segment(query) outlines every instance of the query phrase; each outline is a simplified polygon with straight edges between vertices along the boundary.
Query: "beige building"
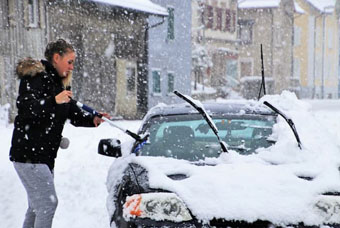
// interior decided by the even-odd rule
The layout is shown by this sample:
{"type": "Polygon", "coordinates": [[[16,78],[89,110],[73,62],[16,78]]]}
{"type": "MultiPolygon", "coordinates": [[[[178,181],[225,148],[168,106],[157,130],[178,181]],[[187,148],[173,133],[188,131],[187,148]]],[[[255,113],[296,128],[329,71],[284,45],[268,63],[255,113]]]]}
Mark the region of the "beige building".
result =
{"type": "Polygon", "coordinates": [[[295,9],[293,0],[269,0],[265,1],[249,0],[240,0],[238,7],[238,24],[239,52],[240,80],[242,83],[242,93],[245,98],[254,98],[258,96],[259,90],[259,85],[261,73],[261,43],[263,47],[264,72],[266,79],[267,93],[280,93],[284,90],[292,90],[297,92],[295,88],[299,87],[293,77],[293,69],[292,65],[293,61],[293,33],[294,13],[295,9]]]}
{"type": "Polygon", "coordinates": [[[301,97],[310,98],[338,98],[338,92],[339,40],[339,26],[337,17],[335,11],[335,0],[326,0],[322,1],[314,0],[295,0],[298,5],[302,8],[303,13],[299,14],[295,14],[294,27],[294,77],[300,80],[301,88],[301,97]]]}
{"type": "Polygon", "coordinates": [[[142,7],[127,0],[110,4],[94,1],[84,1],[70,0],[66,1],[44,0],[8,0],[0,2],[0,105],[10,104],[10,115],[12,120],[16,113],[15,102],[19,80],[15,78],[14,69],[19,59],[30,56],[39,59],[43,58],[44,49],[49,41],[59,38],[63,38],[71,42],[75,47],[77,54],[73,76],[72,90],[74,95],[74,99],[78,100],[100,111],[105,111],[117,116],[122,116],[126,118],[140,118],[147,112],[147,98],[148,86],[147,82],[147,52],[146,27],[148,15],[158,15],[162,17],[168,14],[165,8],[150,2],[142,7]]]}
{"type": "MultiPolygon", "coordinates": [[[[194,0],[192,3],[192,31],[193,53],[200,53],[203,62],[197,61],[198,62],[193,61],[193,79],[196,83],[203,84],[214,87],[219,92],[218,95],[221,96],[227,95],[225,91],[227,87],[232,88],[238,88],[238,54],[236,42],[237,42],[237,0],[194,0]]],[[[195,88],[191,91],[195,94],[195,88]]]]}

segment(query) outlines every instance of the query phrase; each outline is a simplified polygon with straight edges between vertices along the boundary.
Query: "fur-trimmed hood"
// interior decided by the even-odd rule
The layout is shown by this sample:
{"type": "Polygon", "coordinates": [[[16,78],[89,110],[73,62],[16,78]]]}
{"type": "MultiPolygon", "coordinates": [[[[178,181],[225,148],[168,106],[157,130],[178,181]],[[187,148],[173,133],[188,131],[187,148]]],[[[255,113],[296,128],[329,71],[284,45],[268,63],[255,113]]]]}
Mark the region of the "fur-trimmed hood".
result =
{"type": "Polygon", "coordinates": [[[26,76],[30,76],[32,77],[46,70],[45,69],[44,65],[38,60],[35,60],[29,57],[19,61],[17,66],[16,69],[16,73],[19,79],[21,79],[26,76]]]}

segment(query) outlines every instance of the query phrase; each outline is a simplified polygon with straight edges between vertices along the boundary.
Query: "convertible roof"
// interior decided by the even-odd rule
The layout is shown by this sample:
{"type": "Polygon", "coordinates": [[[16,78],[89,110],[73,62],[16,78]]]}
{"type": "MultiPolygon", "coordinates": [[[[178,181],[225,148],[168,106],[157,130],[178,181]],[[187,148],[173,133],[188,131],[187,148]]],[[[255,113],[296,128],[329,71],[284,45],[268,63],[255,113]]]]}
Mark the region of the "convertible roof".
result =
{"type": "MultiPolygon", "coordinates": [[[[207,103],[202,103],[205,109],[210,115],[231,114],[238,114],[242,115],[246,114],[261,115],[276,115],[275,113],[261,103],[254,101],[242,101],[233,100],[231,101],[226,101],[222,103],[216,103],[218,102],[212,103],[213,102],[207,103]]],[[[180,103],[182,104],[163,105],[159,105],[154,107],[147,113],[146,118],[150,118],[154,116],[176,115],[194,113],[198,113],[192,106],[187,103],[180,103]]]]}

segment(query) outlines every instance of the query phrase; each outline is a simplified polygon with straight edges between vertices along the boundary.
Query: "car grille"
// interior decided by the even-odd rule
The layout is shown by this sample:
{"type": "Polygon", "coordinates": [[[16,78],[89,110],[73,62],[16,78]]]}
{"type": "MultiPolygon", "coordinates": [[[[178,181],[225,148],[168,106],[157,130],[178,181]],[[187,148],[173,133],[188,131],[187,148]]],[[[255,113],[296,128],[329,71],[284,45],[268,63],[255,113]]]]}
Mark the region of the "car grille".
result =
{"type": "MultiPolygon", "coordinates": [[[[267,221],[261,221],[259,220],[252,223],[250,223],[243,221],[227,221],[223,219],[215,219],[210,221],[210,227],[223,228],[283,228],[287,227],[294,228],[319,228],[319,226],[307,226],[302,223],[293,225],[282,226],[278,226],[271,223],[267,221]]],[[[326,227],[336,228],[340,228],[340,224],[333,224],[329,226],[326,227]]]]}
{"type": "Polygon", "coordinates": [[[270,222],[266,221],[256,221],[252,223],[250,223],[242,221],[227,221],[223,219],[215,219],[210,221],[210,226],[218,228],[240,228],[264,228],[275,227],[270,222]]]}

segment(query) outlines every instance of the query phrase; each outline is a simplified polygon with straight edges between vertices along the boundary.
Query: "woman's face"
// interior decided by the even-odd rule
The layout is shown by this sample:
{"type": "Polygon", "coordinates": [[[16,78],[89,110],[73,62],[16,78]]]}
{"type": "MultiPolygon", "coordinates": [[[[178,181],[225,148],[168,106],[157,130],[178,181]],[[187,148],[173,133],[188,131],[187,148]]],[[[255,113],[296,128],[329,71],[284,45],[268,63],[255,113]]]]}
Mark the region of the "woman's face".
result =
{"type": "Polygon", "coordinates": [[[62,55],[60,55],[57,53],[54,54],[53,59],[53,65],[56,69],[59,75],[59,76],[63,78],[68,76],[68,74],[72,72],[74,68],[74,64],[76,56],[75,53],[76,52],[70,51],[62,55]]]}

